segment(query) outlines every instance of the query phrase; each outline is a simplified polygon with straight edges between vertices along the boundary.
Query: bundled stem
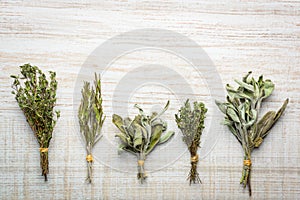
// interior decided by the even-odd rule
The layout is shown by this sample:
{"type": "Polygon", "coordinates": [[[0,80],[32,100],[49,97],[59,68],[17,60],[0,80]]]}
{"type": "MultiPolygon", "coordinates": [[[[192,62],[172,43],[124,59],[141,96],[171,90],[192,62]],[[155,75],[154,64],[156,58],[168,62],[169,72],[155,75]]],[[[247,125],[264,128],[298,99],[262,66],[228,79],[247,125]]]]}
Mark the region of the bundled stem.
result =
{"type": "Polygon", "coordinates": [[[191,160],[191,168],[189,173],[188,178],[190,182],[191,185],[192,181],[194,183],[202,183],[198,173],[197,170],[198,156],[197,152],[199,145],[195,144],[197,143],[193,141],[190,147],[188,148],[190,152],[191,160]]]}
{"type": "Polygon", "coordinates": [[[225,115],[224,123],[241,144],[244,151],[244,156],[242,176],[240,182],[244,187],[248,186],[249,190],[249,194],[251,197],[251,181],[250,183],[252,161],[251,163],[251,153],[254,148],[258,148],[269,133],[270,129],[272,128],[283,113],[288,103],[288,99],[286,99],[281,108],[277,112],[273,111],[267,112],[259,121],[258,119],[259,111],[263,100],[271,95],[275,87],[271,80],[263,80],[263,76],[260,76],[258,80],[256,80],[250,76],[252,72],[250,72],[240,81],[235,79],[235,81],[239,86],[236,90],[228,84],[225,86],[228,93],[227,101],[223,103],[218,101],[215,102],[219,108],[225,115]]]}
{"type": "Polygon", "coordinates": [[[251,186],[250,176],[251,174],[251,164],[252,166],[251,159],[251,155],[248,155],[245,153],[243,164],[243,168],[242,175],[240,182],[240,184],[243,184],[244,188],[248,185],[249,193],[250,197],[252,193],[251,186]]]}
{"type": "Polygon", "coordinates": [[[60,115],[60,111],[54,111],[54,107],[56,102],[56,92],[57,88],[56,73],[51,71],[50,72],[50,80],[47,80],[46,75],[37,67],[26,64],[20,67],[21,71],[21,76],[11,75],[14,80],[12,87],[15,90],[11,92],[14,94],[19,106],[23,112],[29,125],[34,133],[38,141],[40,148],[40,163],[42,171],[42,175],[45,177],[45,181],[47,181],[47,175],[49,172],[48,149],[52,135],[53,130],[57,120],[60,115]]]}
{"type": "Polygon", "coordinates": [[[124,119],[118,115],[114,114],[112,121],[121,132],[115,135],[120,138],[121,142],[119,146],[119,151],[126,151],[133,154],[133,155],[137,156],[138,171],[137,178],[143,183],[147,176],[144,167],[145,160],[147,155],[158,145],[166,142],[174,135],[174,131],[170,131],[165,134],[163,134],[167,129],[167,123],[160,118],[160,117],[167,109],[169,105],[169,100],[164,109],[159,113],[154,113],[150,116],[146,115],[142,109],[136,105],[134,106],[139,109],[140,114],[135,116],[134,120],[131,120],[128,116],[124,119]]]}
{"type": "Polygon", "coordinates": [[[81,90],[82,96],[81,103],[79,107],[78,113],[78,117],[80,126],[80,131],[85,141],[87,156],[86,155],[87,167],[87,182],[90,183],[92,182],[92,165],[93,161],[92,150],[96,143],[100,140],[102,136],[101,131],[105,118],[103,114],[102,102],[101,91],[101,84],[100,75],[99,78],[95,72],[95,77],[94,86],[90,87],[90,82],[85,82],[82,91],[81,90]]]}
{"type": "Polygon", "coordinates": [[[201,181],[199,177],[199,173],[197,171],[198,156],[197,151],[200,146],[200,139],[204,128],[204,124],[205,114],[207,111],[204,104],[200,102],[194,102],[194,108],[192,109],[188,99],[175,116],[175,119],[179,129],[181,129],[183,136],[183,140],[187,145],[190,153],[191,159],[191,169],[188,177],[190,184],[193,183],[201,183],[201,181]]]}
{"type": "Polygon", "coordinates": [[[138,171],[137,178],[142,182],[146,179],[147,175],[145,171],[144,162],[145,164],[146,155],[144,153],[140,153],[138,156],[138,162],[137,160],[138,166],[138,171]]]}

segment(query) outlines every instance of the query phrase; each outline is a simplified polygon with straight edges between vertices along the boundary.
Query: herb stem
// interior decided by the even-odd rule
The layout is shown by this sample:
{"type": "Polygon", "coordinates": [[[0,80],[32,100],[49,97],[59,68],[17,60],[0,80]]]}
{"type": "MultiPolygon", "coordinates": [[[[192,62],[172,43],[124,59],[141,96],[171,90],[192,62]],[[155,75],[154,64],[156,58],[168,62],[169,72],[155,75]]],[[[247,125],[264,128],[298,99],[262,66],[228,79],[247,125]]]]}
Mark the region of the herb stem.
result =
{"type": "Polygon", "coordinates": [[[138,172],[137,177],[141,182],[142,183],[144,182],[147,176],[145,172],[144,165],[146,157],[146,155],[142,152],[138,154],[138,172]]]}
{"type": "Polygon", "coordinates": [[[49,172],[49,166],[48,168],[49,164],[48,157],[48,152],[40,152],[40,163],[42,171],[42,176],[44,176],[46,182],[48,180],[47,175],[49,172]]]}

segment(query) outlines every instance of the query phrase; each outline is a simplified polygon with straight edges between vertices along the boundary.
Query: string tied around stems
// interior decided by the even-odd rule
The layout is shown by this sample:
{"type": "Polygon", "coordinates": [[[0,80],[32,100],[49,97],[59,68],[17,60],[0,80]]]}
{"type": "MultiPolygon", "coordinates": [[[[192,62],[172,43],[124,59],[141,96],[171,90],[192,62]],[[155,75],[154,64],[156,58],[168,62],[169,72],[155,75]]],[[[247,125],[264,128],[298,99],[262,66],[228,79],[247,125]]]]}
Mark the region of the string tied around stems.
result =
{"type": "Polygon", "coordinates": [[[45,153],[48,152],[48,148],[41,148],[43,147],[39,148],[39,149],[41,153],[45,153]]]}
{"type": "Polygon", "coordinates": [[[143,166],[145,161],[143,160],[138,160],[138,166],[143,166]]]}
{"type": "Polygon", "coordinates": [[[142,184],[143,182],[146,178],[147,177],[147,173],[145,172],[144,167],[145,160],[141,159],[138,159],[137,163],[138,165],[138,172],[137,176],[139,180],[140,178],[141,182],[142,184]]]}
{"type": "Polygon", "coordinates": [[[244,160],[243,162],[244,166],[246,166],[250,167],[252,164],[251,160],[249,158],[248,160],[244,160]]]}
{"type": "Polygon", "coordinates": [[[191,163],[197,163],[199,159],[198,154],[196,154],[196,155],[191,157],[191,163]]]}
{"type": "Polygon", "coordinates": [[[87,163],[88,162],[93,162],[93,156],[90,154],[86,156],[87,163]]]}

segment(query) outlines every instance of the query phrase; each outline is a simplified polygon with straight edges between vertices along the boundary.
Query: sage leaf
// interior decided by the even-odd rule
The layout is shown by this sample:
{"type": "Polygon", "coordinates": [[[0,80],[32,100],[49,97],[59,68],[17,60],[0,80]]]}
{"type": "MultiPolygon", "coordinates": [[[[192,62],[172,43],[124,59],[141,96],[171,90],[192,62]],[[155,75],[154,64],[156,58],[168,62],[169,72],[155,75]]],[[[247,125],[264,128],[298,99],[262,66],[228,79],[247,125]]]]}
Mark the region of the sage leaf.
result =
{"type": "Polygon", "coordinates": [[[123,120],[119,115],[113,114],[112,119],[112,121],[116,126],[122,133],[125,133],[124,127],[124,123],[123,120]]]}
{"type": "Polygon", "coordinates": [[[235,110],[229,107],[228,107],[226,111],[227,116],[231,118],[229,119],[231,119],[235,122],[239,123],[240,121],[238,115],[235,111],[235,110]]]}
{"type": "Polygon", "coordinates": [[[159,145],[160,144],[167,142],[173,135],[174,137],[175,132],[173,131],[169,131],[161,137],[159,141],[159,145]]]}
{"type": "Polygon", "coordinates": [[[236,84],[237,83],[242,87],[252,92],[254,92],[254,86],[251,85],[247,83],[239,81],[240,80],[235,80],[236,84]]]}
{"type": "Polygon", "coordinates": [[[226,104],[221,102],[217,100],[215,100],[215,102],[218,107],[222,113],[226,114],[227,107],[226,104]]]}
{"type": "Polygon", "coordinates": [[[128,143],[129,142],[128,139],[129,139],[126,134],[122,133],[119,133],[114,136],[120,138],[123,143],[128,143]]]}
{"type": "Polygon", "coordinates": [[[263,85],[263,90],[264,94],[262,98],[264,99],[270,96],[273,91],[275,86],[274,85],[271,80],[266,80],[263,85]]]}

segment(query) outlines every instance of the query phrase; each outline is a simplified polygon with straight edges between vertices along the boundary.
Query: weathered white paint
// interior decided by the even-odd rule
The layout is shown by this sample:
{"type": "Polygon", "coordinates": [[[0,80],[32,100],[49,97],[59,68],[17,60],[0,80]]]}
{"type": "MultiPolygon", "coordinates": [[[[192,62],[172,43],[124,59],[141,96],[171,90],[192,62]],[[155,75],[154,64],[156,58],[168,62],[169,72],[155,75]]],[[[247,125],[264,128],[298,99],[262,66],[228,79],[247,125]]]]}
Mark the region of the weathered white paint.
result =
{"type": "MultiPolygon", "coordinates": [[[[242,163],[242,150],[233,136],[218,124],[221,133],[217,144],[211,153],[199,163],[199,169],[203,184],[189,186],[185,179],[189,169],[189,157],[187,153],[164,169],[151,173],[146,184],[140,185],[136,179],[135,171],[127,174],[113,169],[99,162],[94,162],[94,185],[87,185],[83,183],[86,174],[85,153],[76,125],[73,109],[73,93],[76,78],[80,68],[89,54],[104,41],[123,32],[141,28],[164,28],[178,32],[196,41],[208,54],[214,63],[224,83],[227,83],[251,70],[257,75],[263,74],[275,82],[276,88],[273,95],[265,102],[263,112],[269,109],[277,109],[287,96],[291,100],[285,114],[272,131],[258,151],[253,152],[253,170],[252,179],[253,199],[295,199],[300,197],[300,181],[299,177],[300,167],[300,136],[299,131],[300,125],[300,53],[300,1],[235,1],[227,0],[211,2],[205,1],[111,1],[34,1],[0,1],[0,96],[0,193],[1,199],[121,199],[235,199],[248,198],[248,193],[239,185],[242,163]],[[18,73],[18,66],[29,62],[40,67],[44,70],[56,70],[59,83],[57,108],[61,110],[62,117],[58,121],[50,149],[50,168],[49,181],[45,184],[40,174],[38,147],[35,139],[10,91],[11,80],[8,75],[18,73]]],[[[104,131],[110,138],[117,131],[110,122],[112,93],[111,89],[122,75],[140,63],[149,61],[172,66],[179,70],[185,65],[178,58],[168,62],[166,54],[153,52],[146,55],[136,54],[124,57],[114,64],[103,79],[104,102],[107,118],[104,131]]],[[[151,102],[155,96],[156,103],[163,104],[167,98],[175,98],[170,94],[148,92],[154,89],[144,88],[131,98],[132,103],[151,102]]],[[[205,87],[197,78],[190,74],[190,83],[193,88],[201,88],[197,98],[204,101],[209,99],[208,93],[205,87]]],[[[175,99],[166,115],[171,124],[178,105],[175,99]]],[[[118,156],[116,151],[106,151],[107,156],[114,158],[118,156]]],[[[136,160],[132,157],[123,155],[135,164],[136,160]]],[[[178,139],[178,148],[185,148],[178,139]]],[[[155,163],[154,155],[148,162],[155,163]]]]}

